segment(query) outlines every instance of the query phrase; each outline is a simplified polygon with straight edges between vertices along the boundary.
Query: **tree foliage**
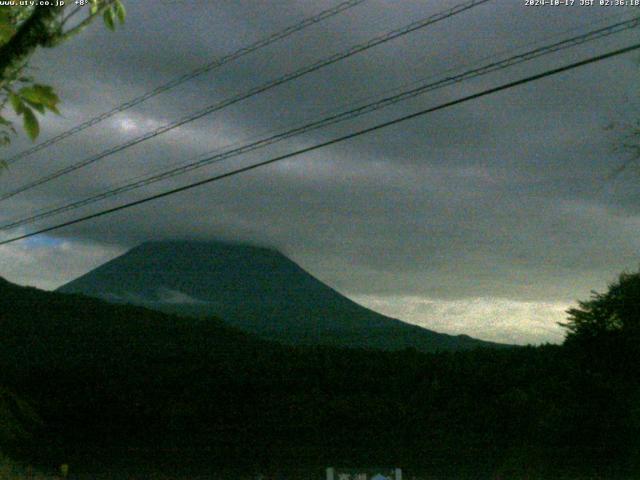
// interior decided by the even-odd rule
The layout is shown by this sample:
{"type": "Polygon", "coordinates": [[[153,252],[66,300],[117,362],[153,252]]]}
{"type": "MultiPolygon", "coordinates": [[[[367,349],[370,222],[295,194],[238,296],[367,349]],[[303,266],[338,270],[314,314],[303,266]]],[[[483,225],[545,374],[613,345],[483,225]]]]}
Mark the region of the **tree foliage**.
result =
{"type": "Polygon", "coordinates": [[[633,273],[622,273],[614,283],[610,284],[607,293],[592,292],[591,298],[586,301],[580,301],[577,308],[572,308],[567,311],[569,316],[566,323],[560,323],[568,330],[567,339],[599,339],[609,336],[621,336],[637,338],[640,331],[640,271],[633,273]]]}
{"type": "Polygon", "coordinates": [[[40,425],[40,420],[30,404],[2,386],[0,386],[0,446],[4,447],[18,441],[22,441],[30,438],[30,430],[35,426],[40,425]]]}
{"type": "Polygon", "coordinates": [[[26,72],[29,59],[38,48],[50,48],[58,45],[85,29],[95,18],[102,16],[107,27],[113,30],[117,21],[124,22],[126,11],[120,0],[85,0],[70,11],[65,5],[57,6],[26,5],[4,6],[0,8],[0,145],[8,145],[16,131],[11,121],[4,112],[6,107],[10,106],[14,113],[21,118],[24,129],[29,137],[33,140],[39,135],[39,125],[38,116],[50,112],[58,113],[59,99],[52,87],[39,83],[26,72]],[[77,14],[89,10],[77,20],[77,14]]]}

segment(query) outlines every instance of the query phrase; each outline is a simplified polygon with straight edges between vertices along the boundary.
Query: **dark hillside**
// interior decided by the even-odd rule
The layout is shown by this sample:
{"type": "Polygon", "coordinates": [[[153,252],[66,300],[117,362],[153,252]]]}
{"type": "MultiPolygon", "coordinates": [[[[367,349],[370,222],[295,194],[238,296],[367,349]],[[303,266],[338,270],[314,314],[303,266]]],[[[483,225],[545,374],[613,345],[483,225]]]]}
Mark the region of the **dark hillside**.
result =
{"type": "Polygon", "coordinates": [[[240,468],[245,472],[280,472],[301,467],[320,472],[326,465],[399,465],[435,478],[551,478],[633,478],[640,469],[639,424],[637,414],[640,386],[628,348],[607,348],[608,356],[594,364],[592,354],[573,347],[552,346],[423,354],[414,349],[391,352],[323,347],[288,347],[263,341],[234,329],[214,319],[198,320],[173,316],[137,307],[111,304],[88,297],[47,292],[0,282],[0,386],[28,402],[44,423],[25,429],[34,432],[32,438],[0,446],[23,458],[51,465],[69,462],[78,473],[120,471],[114,478],[130,478],[124,472],[150,466],[164,472],[240,468]]]}

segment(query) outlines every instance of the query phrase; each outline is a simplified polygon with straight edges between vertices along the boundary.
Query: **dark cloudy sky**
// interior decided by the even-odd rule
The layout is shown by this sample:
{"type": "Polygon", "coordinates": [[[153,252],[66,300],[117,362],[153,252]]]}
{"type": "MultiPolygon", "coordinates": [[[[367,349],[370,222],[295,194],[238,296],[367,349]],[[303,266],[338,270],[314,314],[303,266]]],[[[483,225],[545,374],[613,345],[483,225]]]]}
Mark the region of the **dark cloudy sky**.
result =
{"type": "MultiPolygon", "coordinates": [[[[630,156],[617,148],[628,131],[622,126],[638,119],[638,54],[628,54],[448,109],[242,175],[46,235],[0,247],[0,275],[18,283],[53,289],[145,240],[171,238],[219,238],[257,242],[278,247],[314,275],[360,303],[398,318],[447,333],[465,333],[485,339],[522,343],[558,342],[563,334],[556,325],[568,307],[594,289],[602,290],[621,270],[638,268],[640,241],[640,177],[632,168],[613,180],[603,180],[630,156]],[[605,128],[616,121],[621,127],[605,128]]],[[[97,164],[2,202],[0,222],[25,216],[35,211],[76,200],[139,176],[191,160],[207,152],[291,128],[427,78],[436,79],[640,14],[639,8],[567,6],[529,7],[524,0],[496,0],[321,70],[103,160],[97,164]]],[[[98,24],[60,48],[39,52],[33,61],[34,75],[59,90],[64,115],[43,120],[41,139],[45,139],[190,70],[338,3],[324,0],[137,0],[125,2],[129,11],[126,25],[113,34],[98,24]]],[[[454,6],[458,1],[368,0],[364,4],[192,81],[19,162],[0,175],[0,191],[6,191],[170,121],[382,33],[454,6]]],[[[531,74],[637,42],[640,35],[634,30],[436,91],[361,118],[312,133],[38,224],[45,226],[302,147],[531,74]]],[[[29,144],[19,138],[7,154],[18,152],[29,144]]],[[[31,228],[0,233],[3,239],[31,228]]]]}

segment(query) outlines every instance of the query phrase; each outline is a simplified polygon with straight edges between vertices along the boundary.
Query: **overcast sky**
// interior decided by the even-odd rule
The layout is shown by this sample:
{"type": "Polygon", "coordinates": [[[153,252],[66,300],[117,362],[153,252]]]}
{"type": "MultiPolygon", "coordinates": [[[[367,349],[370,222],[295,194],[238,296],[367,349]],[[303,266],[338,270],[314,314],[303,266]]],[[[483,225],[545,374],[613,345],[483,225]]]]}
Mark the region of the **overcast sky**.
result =
{"type": "MultiPolygon", "coordinates": [[[[445,333],[464,333],[484,339],[520,343],[560,342],[565,310],[594,289],[603,291],[619,272],[638,268],[640,245],[640,176],[632,168],[612,180],[604,180],[630,156],[617,148],[629,131],[623,125],[637,120],[639,55],[634,52],[460,105],[361,137],[148,204],[0,248],[0,275],[16,283],[54,289],[145,240],[185,238],[243,240],[275,246],[312,274],[353,299],[380,312],[445,333]]],[[[639,14],[639,8],[562,6],[530,7],[522,0],[495,0],[266,92],[1,203],[0,222],[82,198],[148,173],[192,160],[205,153],[282,131],[421,81],[434,80],[639,14]]],[[[32,63],[34,76],[56,88],[62,99],[62,117],[48,116],[42,123],[41,141],[189,71],[338,3],[334,1],[268,0],[136,0],[127,2],[127,24],[112,33],[99,23],[60,48],[39,51],[32,63]]],[[[174,89],[19,162],[0,175],[0,193],[9,190],[185,115],[375,36],[454,6],[458,1],[371,0],[174,89]]],[[[466,82],[444,88],[354,120],[315,132],[36,224],[42,227],[306,146],[510,81],[637,42],[640,37],[636,29],[466,82]]],[[[30,145],[22,138],[15,141],[6,157],[30,145]]],[[[0,234],[4,238],[35,228],[31,226],[0,234]]]]}

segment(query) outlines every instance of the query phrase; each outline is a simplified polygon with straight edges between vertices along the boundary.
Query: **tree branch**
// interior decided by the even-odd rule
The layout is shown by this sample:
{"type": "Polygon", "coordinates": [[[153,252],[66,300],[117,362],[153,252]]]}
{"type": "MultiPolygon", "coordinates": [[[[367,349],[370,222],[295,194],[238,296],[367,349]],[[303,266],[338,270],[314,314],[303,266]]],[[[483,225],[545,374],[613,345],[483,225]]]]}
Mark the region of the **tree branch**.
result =
{"type": "Polygon", "coordinates": [[[89,26],[89,25],[94,19],[96,17],[103,14],[106,9],[110,7],[114,2],[114,0],[109,0],[104,2],[96,12],[91,14],[86,18],[72,28],[64,32],[60,32],[60,34],[54,40],[55,44],[61,43],[67,40],[71,37],[81,32],[89,26]]]}
{"type": "Polygon", "coordinates": [[[43,6],[37,6],[29,18],[24,21],[14,36],[6,43],[0,47],[0,87],[10,81],[14,74],[35,50],[38,46],[49,46],[52,39],[56,32],[52,28],[53,23],[59,11],[59,7],[43,6]]]}

